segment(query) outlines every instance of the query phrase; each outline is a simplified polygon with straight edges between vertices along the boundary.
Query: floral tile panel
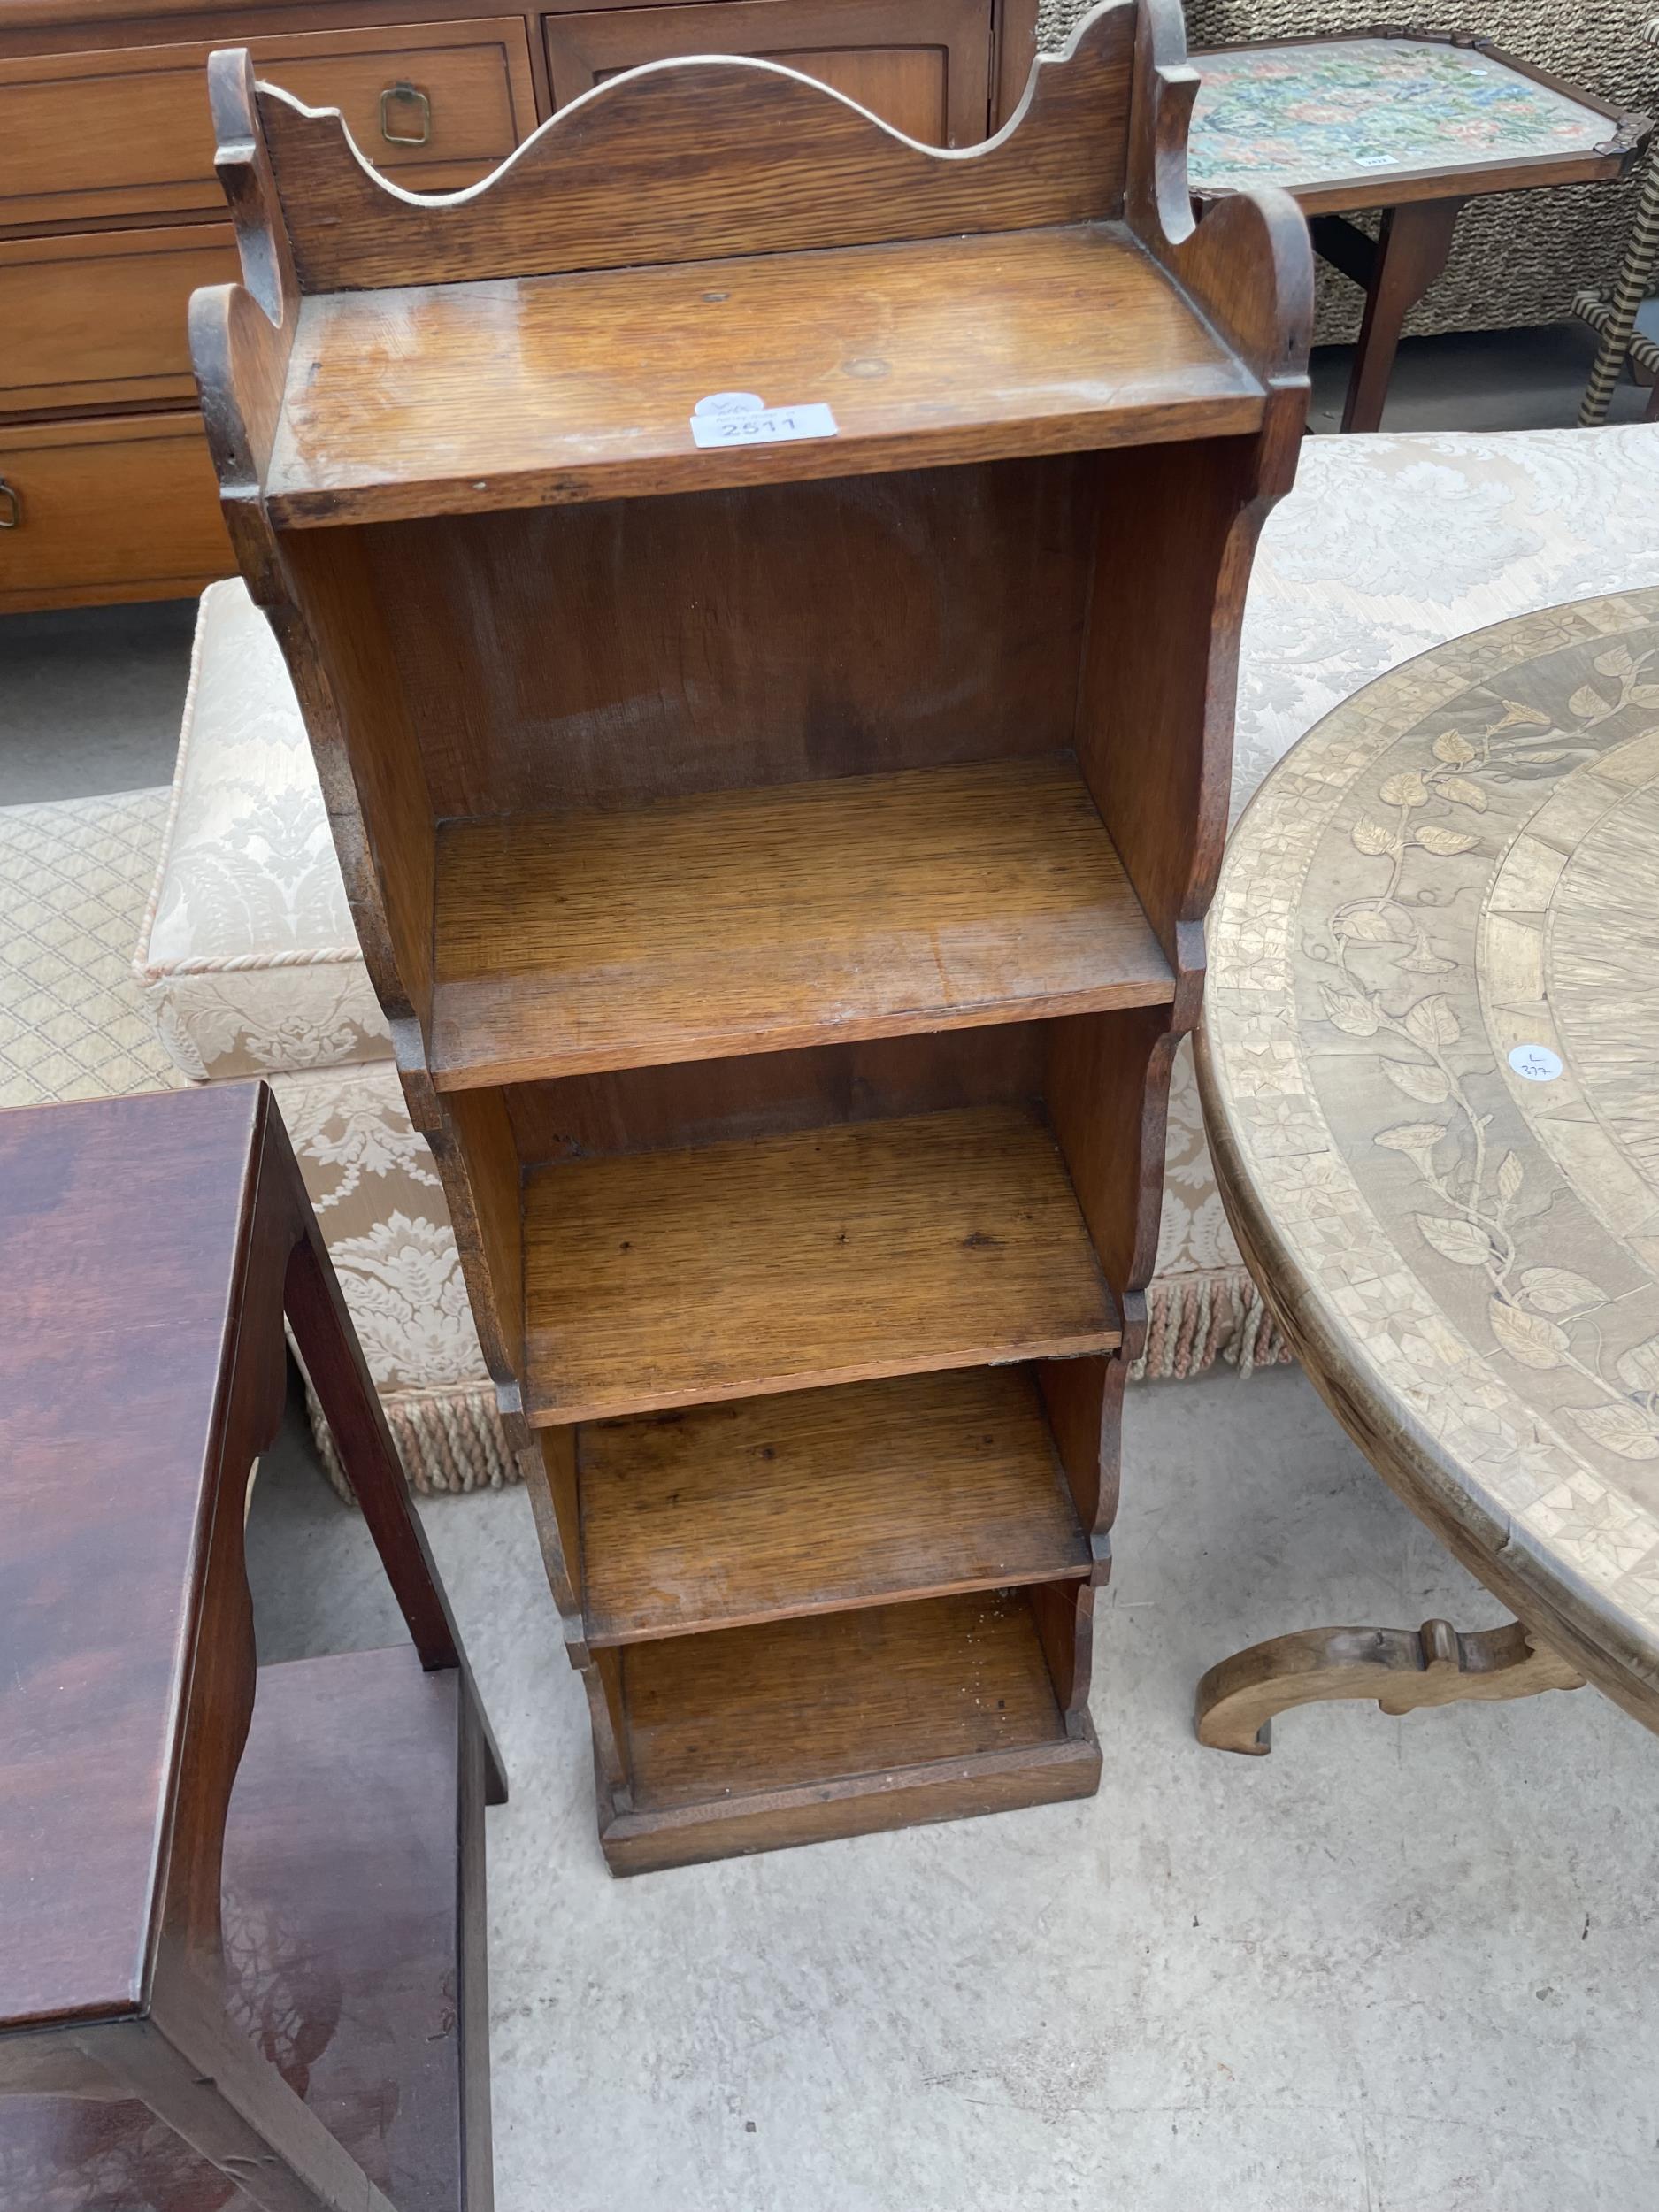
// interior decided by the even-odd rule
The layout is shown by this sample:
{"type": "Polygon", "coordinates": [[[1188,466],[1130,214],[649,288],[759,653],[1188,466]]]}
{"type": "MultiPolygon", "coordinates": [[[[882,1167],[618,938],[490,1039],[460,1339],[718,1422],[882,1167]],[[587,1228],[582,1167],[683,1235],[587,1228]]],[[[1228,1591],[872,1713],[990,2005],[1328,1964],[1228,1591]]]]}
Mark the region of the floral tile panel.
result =
{"type": "Polygon", "coordinates": [[[1189,177],[1194,190],[1271,180],[1293,189],[1364,174],[1483,166],[1518,158],[1589,152],[1612,136],[1609,119],[1472,50],[1408,39],[1362,38],[1238,49],[1193,57],[1202,77],[1189,145],[1189,177]]]}

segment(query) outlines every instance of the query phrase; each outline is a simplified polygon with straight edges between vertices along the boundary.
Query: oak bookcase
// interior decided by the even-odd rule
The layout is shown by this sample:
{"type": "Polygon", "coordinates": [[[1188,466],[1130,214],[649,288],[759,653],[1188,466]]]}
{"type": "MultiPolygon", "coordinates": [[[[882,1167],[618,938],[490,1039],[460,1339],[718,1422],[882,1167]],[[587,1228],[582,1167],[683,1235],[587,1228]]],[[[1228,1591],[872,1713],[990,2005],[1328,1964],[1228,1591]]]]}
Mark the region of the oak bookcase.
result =
{"type": "Polygon", "coordinates": [[[1239,618],[1258,523],[1290,480],[1305,412],[1310,253],[1289,200],[1240,193],[1193,221],[1183,153],[1193,90],[1175,0],[1113,0],[1087,20],[996,139],[968,154],[926,150],[788,69],[728,58],[667,63],[619,76],[553,119],[486,183],[434,203],[403,195],[360,162],[339,120],[255,84],[245,55],[215,56],[211,89],[245,281],[195,296],[191,338],[232,540],[282,643],[308,719],[365,954],[389,1016],[411,1109],[438,1160],[511,1444],[529,1484],[553,1592],[591,1704],[602,1845],[618,1872],[1090,1793],[1101,1767],[1087,1705],[1092,1601],[1110,1563],[1120,1401],[1156,1248],[1170,1054],[1197,1011],[1206,907],[1223,838],[1239,618]],[[777,411],[828,409],[818,436],[697,444],[696,403],[737,393],[777,411]]]}

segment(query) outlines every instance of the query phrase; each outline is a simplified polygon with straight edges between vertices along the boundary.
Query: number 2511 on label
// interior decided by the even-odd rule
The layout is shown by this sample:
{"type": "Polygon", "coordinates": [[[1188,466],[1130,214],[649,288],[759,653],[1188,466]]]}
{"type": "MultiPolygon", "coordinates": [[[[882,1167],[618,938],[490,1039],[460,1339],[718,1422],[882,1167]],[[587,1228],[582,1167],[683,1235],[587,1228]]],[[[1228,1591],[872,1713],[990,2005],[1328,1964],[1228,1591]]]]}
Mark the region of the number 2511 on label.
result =
{"type": "Polygon", "coordinates": [[[833,437],[839,433],[831,407],[826,403],[815,403],[795,407],[713,414],[694,414],[689,420],[695,444],[700,448],[729,448],[798,440],[833,437]]]}

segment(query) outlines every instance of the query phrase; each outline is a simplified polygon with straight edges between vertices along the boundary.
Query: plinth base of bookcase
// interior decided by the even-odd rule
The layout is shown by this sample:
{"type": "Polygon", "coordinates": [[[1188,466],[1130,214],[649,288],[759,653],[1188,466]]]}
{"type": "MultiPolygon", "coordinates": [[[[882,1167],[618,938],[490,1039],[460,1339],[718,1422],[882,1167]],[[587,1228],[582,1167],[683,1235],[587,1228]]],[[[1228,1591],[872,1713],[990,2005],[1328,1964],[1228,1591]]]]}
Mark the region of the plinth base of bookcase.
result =
{"type": "Polygon", "coordinates": [[[1025,1753],[977,1756],[654,1814],[615,1812],[600,1784],[600,1841],[612,1874],[630,1875],[839,1839],[1087,1798],[1098,1791],[1102,1759],[1087,1712],[1075,1718],[1076,1737],[1025,1753]]]}
{"type": "Polygon", "coordinates": [[[981,1591],[634,1645],[623,1653],[617,1688],[626,1792],[598,1770],[600,1840],[613,1873],[629,1873],[1091,1795],[1098,1786],[1102,1758],[1085,1706],[1062,1706],[1045,1648],[1041,1609],[1051,1634],[1083,1591],[1079,1585],[981,1591]]]}

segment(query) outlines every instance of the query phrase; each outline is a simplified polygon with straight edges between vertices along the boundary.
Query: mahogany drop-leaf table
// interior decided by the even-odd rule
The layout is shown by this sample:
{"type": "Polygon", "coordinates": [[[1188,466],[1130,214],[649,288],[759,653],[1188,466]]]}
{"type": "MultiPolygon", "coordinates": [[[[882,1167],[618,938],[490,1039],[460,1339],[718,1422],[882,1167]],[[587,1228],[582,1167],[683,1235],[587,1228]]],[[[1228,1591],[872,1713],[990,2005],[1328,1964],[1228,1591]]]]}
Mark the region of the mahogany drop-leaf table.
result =
{"type": "Polygon", "coordinates": [[[17,1111],[0,1116],[0,2205],[72,2212],[487,2212],[491,2200],[482,1808],[505,1797],[500,1762],[280,1118],[264,1084],[17,1111]],[[242,1547],[250,1463],[273,1440],[286,1399],[286,1316],[411,1633],[411,1647],[257,1667],[242,1547]]]}

